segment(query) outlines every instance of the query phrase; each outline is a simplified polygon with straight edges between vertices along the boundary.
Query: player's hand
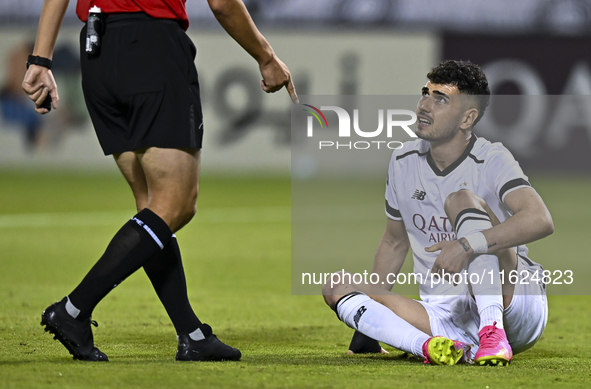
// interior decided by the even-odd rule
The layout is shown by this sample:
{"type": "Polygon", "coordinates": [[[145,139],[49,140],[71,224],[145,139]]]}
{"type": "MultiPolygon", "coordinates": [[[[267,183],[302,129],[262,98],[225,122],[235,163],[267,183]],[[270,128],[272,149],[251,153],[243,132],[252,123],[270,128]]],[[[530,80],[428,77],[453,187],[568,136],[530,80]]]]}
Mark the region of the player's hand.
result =
{"type": "Polygon", "coordinates": [[[431,274],[439,273],[443,269],[448,277],[454,274],[462,272],[466,267],[470,258],[473,254],[473,251],[467,243],[462,244],[457,240],[452,241],[443,241],[429,247],[424,248],[426,252],[435,252],[440,251],[440,252],[431,270],[431,274]]]}
{"type": "Polygon", "coordinates": [[[52,107],[57,110],[59,98],[56,83],[51,71],[51,70],[42,66],[32,65],[28,69],[22,84],[22,88],[29,97],[35,104],[37,113],[44,114],[49,113],[49,109],[41,108],[41,106],[49,94],[52,99],[52,107]]]}
{"type": "Polygon", "coordinates": [[[263,78],[261,82],[261,86],[264,91],[268,93],[273,93],[280,90],[284,85],[294,104],[298,104],[299,100],[291,76],[290,72],[286,65],[273,53],[271,60],[263,64],[260,64],[260,71],[263,78]]]}

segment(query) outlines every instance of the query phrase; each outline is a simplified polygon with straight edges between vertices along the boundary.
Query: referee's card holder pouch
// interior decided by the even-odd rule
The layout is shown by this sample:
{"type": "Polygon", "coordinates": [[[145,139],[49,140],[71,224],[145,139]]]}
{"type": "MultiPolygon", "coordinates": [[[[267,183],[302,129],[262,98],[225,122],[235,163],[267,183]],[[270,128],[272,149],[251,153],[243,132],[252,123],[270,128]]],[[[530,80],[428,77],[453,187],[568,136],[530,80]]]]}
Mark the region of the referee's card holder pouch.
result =
{"type": "Polygon", "coordinates": [[[104,33],[105,27],[105,16],[99,7],[94,6],[89,10],[89,14],[87,22],[86,43],[86,53],[90,56],[99,56],[101,47],[102,40],[101,38],[104,33]]]}

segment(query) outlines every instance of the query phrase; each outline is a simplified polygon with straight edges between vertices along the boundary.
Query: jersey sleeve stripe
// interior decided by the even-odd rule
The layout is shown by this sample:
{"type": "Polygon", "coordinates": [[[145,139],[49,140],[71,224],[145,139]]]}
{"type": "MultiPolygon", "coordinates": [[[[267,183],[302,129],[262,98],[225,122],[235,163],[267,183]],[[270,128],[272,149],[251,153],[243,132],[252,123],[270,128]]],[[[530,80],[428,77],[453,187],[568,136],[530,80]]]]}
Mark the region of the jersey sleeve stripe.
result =
{"type": "Polygon", "coordinates": [[[490,221],[490,218],[487,212],[474,208],[466,208],[459,212],[455,220],[454,230],[457,232],[459,227],[458,223],[462,220],[462,217],[466,214],[472,214],[481,215],[487,218],[485,219],[490,221]]]}
{"type": "Polygon", "coordinates": [[[386,210],[386,214],[391,218],[399,219],[401,218],[401,214],[400,211],[394,208],[389,205],[387,199],[385,202],[386,210]]]}
{"type": "Polygon", "coordinates": [[[481,217],[466,217],[461,220],[461,221],[457,226],[455,230],[457,232],[461,227],[463,223],[467,220],[481,220],[490,222],[490,220],[487,216],[487,218],[481,217]]]}
{"type": "Polygon", "coordinates": [[[503,201],[504,201],[504,197],[508,192],[518,188],[519,187],[531,187],[530,183],[524,179],[522,178],[518,178],[509,181],[503,185],[499,193],[499,198],[503,201]]]}

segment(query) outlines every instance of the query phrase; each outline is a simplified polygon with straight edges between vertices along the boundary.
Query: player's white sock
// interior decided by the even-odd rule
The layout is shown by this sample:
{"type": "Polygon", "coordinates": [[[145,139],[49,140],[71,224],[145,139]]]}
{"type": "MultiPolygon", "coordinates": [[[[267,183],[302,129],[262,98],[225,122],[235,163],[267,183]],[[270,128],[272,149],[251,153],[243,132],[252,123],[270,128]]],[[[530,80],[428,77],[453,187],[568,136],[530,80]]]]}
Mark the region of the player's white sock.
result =
{"type": "MultiPolygon", "coordinates": [[[[504,329],[503,322],[503,306],[499,307],[494,301],[494,305],[490,305],[481,310],[479,307],[480,323],[479,332],[486,326],[493,325],[496,321],[496,327],[500,329],[504,329]]],[[[483,297],[491,297],[489,296],[480,296],[483,297]]]]}
{"type": "MultiPolygon", "coordinates": [[[[480,331],[483,327],[492,325],[495,321],[497,328],[503,328],[503,300],[499,264],[497,256],[485,254],[481,254],[468,265],[468,272],[469,276],[475,274],[474,278],[468,278],[472,280],[478,279],[479,282],[471,283],[472,289],[478,309],[480,317],[480,331]]],[[[455,224],[458,239],[470,234],[492,228],[492,224],[487,213],[481,210],[475,209],[466,209],[458,214],[455,224]]]]}
{"type": "Polygon", "coordinates": [[[65,308],[68,314],[74,318],[77,318],[80,312],[80,310],[73,305],[70,300],[68,296],[65,307],[65,308]]]}
{"type": "Polygon", "coordinates": [[[344,296],[337,304],[336,309],[338,318],[351,328],[357,330],[365,335],[389,345],[395,348],[412,354],[416,356],[423,357],[422,346],[431,336],[419,330],[398,316],[387,307],[373,300],[363,293],[355,292],[344,296]]]}
{"type": "Polygon", "coordinates": [[[498,258],[493,255],[488,255],[482,254],[473,260],[468,269],[470,274],[474,273],[479,274],[480,279],[484,273],[485,275],[481,283],[471,283],[472,289],[480,317],[480,323],[479,332],[486,326],[492,326],[496,321],[496,328],[504,329],[503,322],[503,301],[501,279],[500,281],[498,258]]]}

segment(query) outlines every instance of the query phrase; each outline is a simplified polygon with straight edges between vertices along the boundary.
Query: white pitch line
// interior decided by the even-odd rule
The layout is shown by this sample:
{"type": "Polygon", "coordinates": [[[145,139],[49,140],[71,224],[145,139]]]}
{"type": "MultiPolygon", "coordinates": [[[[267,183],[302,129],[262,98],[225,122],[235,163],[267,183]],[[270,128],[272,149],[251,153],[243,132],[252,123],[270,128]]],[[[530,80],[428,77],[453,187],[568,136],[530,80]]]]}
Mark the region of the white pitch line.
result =
{"type": "MultiPolygon", "coordinates": [[[[133,216],[132,212],[89,212],[37,213],[6,215],[0,215],[0,229],[5,228],[54,227],[75,227],[120,225],[133,216]]],[[[193,221],[195,223],[215,224],[220,223],[260,223],[289,222],[291,217],[290,206],[278,206],[276,207],[261,207],[257,208],[243,207],[213,208],[199,209],[193,221]]]]}

